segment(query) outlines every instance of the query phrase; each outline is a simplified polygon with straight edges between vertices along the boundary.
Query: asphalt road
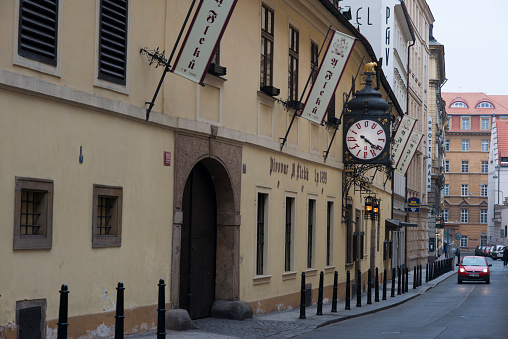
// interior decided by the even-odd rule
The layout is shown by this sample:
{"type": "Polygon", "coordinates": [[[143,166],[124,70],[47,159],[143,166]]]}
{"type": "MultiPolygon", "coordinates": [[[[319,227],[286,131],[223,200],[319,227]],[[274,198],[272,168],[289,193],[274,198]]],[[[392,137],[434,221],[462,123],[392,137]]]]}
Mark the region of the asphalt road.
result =
{"type": "Polygon", "coordinates": [[[488,258],[488,262],[492,263],[490,284],[468,282],[458,285],[456,273],[422,295],[394,308],[371,314],[343,321],[314,330],[298,337],[299,338],[444,338],[508,338],[508,267],[503,267],[502,261],[488,258]]]}

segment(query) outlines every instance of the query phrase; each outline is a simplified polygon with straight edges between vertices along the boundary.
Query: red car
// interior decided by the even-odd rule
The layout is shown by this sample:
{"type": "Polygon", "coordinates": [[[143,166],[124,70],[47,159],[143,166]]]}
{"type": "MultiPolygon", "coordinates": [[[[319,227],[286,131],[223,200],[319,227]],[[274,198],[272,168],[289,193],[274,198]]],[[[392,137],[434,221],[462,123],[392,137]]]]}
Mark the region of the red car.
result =
{"type": "Polygon", "coordinates": [[[464,281],[485,281],[488,285],[490,282],[490,271],[489,266],[492,266],[492,264],[488,264],[486,257],[474,256],[466,256],[462,258],[462,259],[460,264],[456,264],[456,266],[459,266],[458,277],[458,283],[460,284],[464,281]]]}

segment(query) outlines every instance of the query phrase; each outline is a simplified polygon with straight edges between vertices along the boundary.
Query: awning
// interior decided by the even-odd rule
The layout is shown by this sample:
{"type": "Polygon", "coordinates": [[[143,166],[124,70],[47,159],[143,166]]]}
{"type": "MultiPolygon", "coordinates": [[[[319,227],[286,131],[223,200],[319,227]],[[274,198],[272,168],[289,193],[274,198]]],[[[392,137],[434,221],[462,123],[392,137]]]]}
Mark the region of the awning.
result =
{"type": "Polygon", "coordinates": [[[391,231],[399,231],[401,227],[417,227],[419,226],[415,223],[404,222],[399,220],[400,219],[385,219],[385,224],[386,230],[391,231]]]}

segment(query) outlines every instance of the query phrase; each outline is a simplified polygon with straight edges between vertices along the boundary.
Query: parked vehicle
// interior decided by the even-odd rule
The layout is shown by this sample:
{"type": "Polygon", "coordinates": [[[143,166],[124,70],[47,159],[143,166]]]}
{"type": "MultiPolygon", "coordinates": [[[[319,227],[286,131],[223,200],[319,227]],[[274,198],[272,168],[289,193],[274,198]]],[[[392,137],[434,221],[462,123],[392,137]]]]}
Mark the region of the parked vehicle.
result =
{"type": "Polygon", "coordinates": [[[489,267],[493,264],[488,264],[486,258],[478,256],[466,256],[462,258],[462,259],[460,264],[456,264],[456,266],[459,266],[458,275],[458,283],[460,284],[464,281],[484,281],[488,284],[490,284],[490,271],[489,267]]]}
{"type": "Polygon", "coordinates": [[[475,256],[480,256],[482,255],[482,251],[484,248],[484,246],[477,246],[475,249],[475,256]]]}
{"type": "Polygon", "coordinates": [[[486,257],[489,256],[489,253],[491,246],[486,246],[482,255],[486,257]]]}
{"type": "Polygon", "coordinates": [[[499,259],[503,259],[503,253],[505,246],[503,245],[496,245],[492,251],[491,256],[492,259],[495,260],[499,259]]]}

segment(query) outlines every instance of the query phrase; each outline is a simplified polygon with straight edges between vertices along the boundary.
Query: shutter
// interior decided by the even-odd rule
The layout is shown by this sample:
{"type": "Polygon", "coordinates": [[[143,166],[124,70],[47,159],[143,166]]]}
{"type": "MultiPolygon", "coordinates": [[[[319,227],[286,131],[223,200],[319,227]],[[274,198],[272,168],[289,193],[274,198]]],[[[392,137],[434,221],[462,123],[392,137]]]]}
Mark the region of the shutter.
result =
{"type": "Polygon", "coordinates": [[[20,0],[18,48],[18,53],[25,57],[56,66],[57,62],[57,40],[58,0],[20,0]]]}
{"type": "Polygon", "coordinates": [[[127,42],[127,0],[101,0],[99,52],[99,78],[119,84],[125,85],[126,81],[126,64],[127,42]]]}

